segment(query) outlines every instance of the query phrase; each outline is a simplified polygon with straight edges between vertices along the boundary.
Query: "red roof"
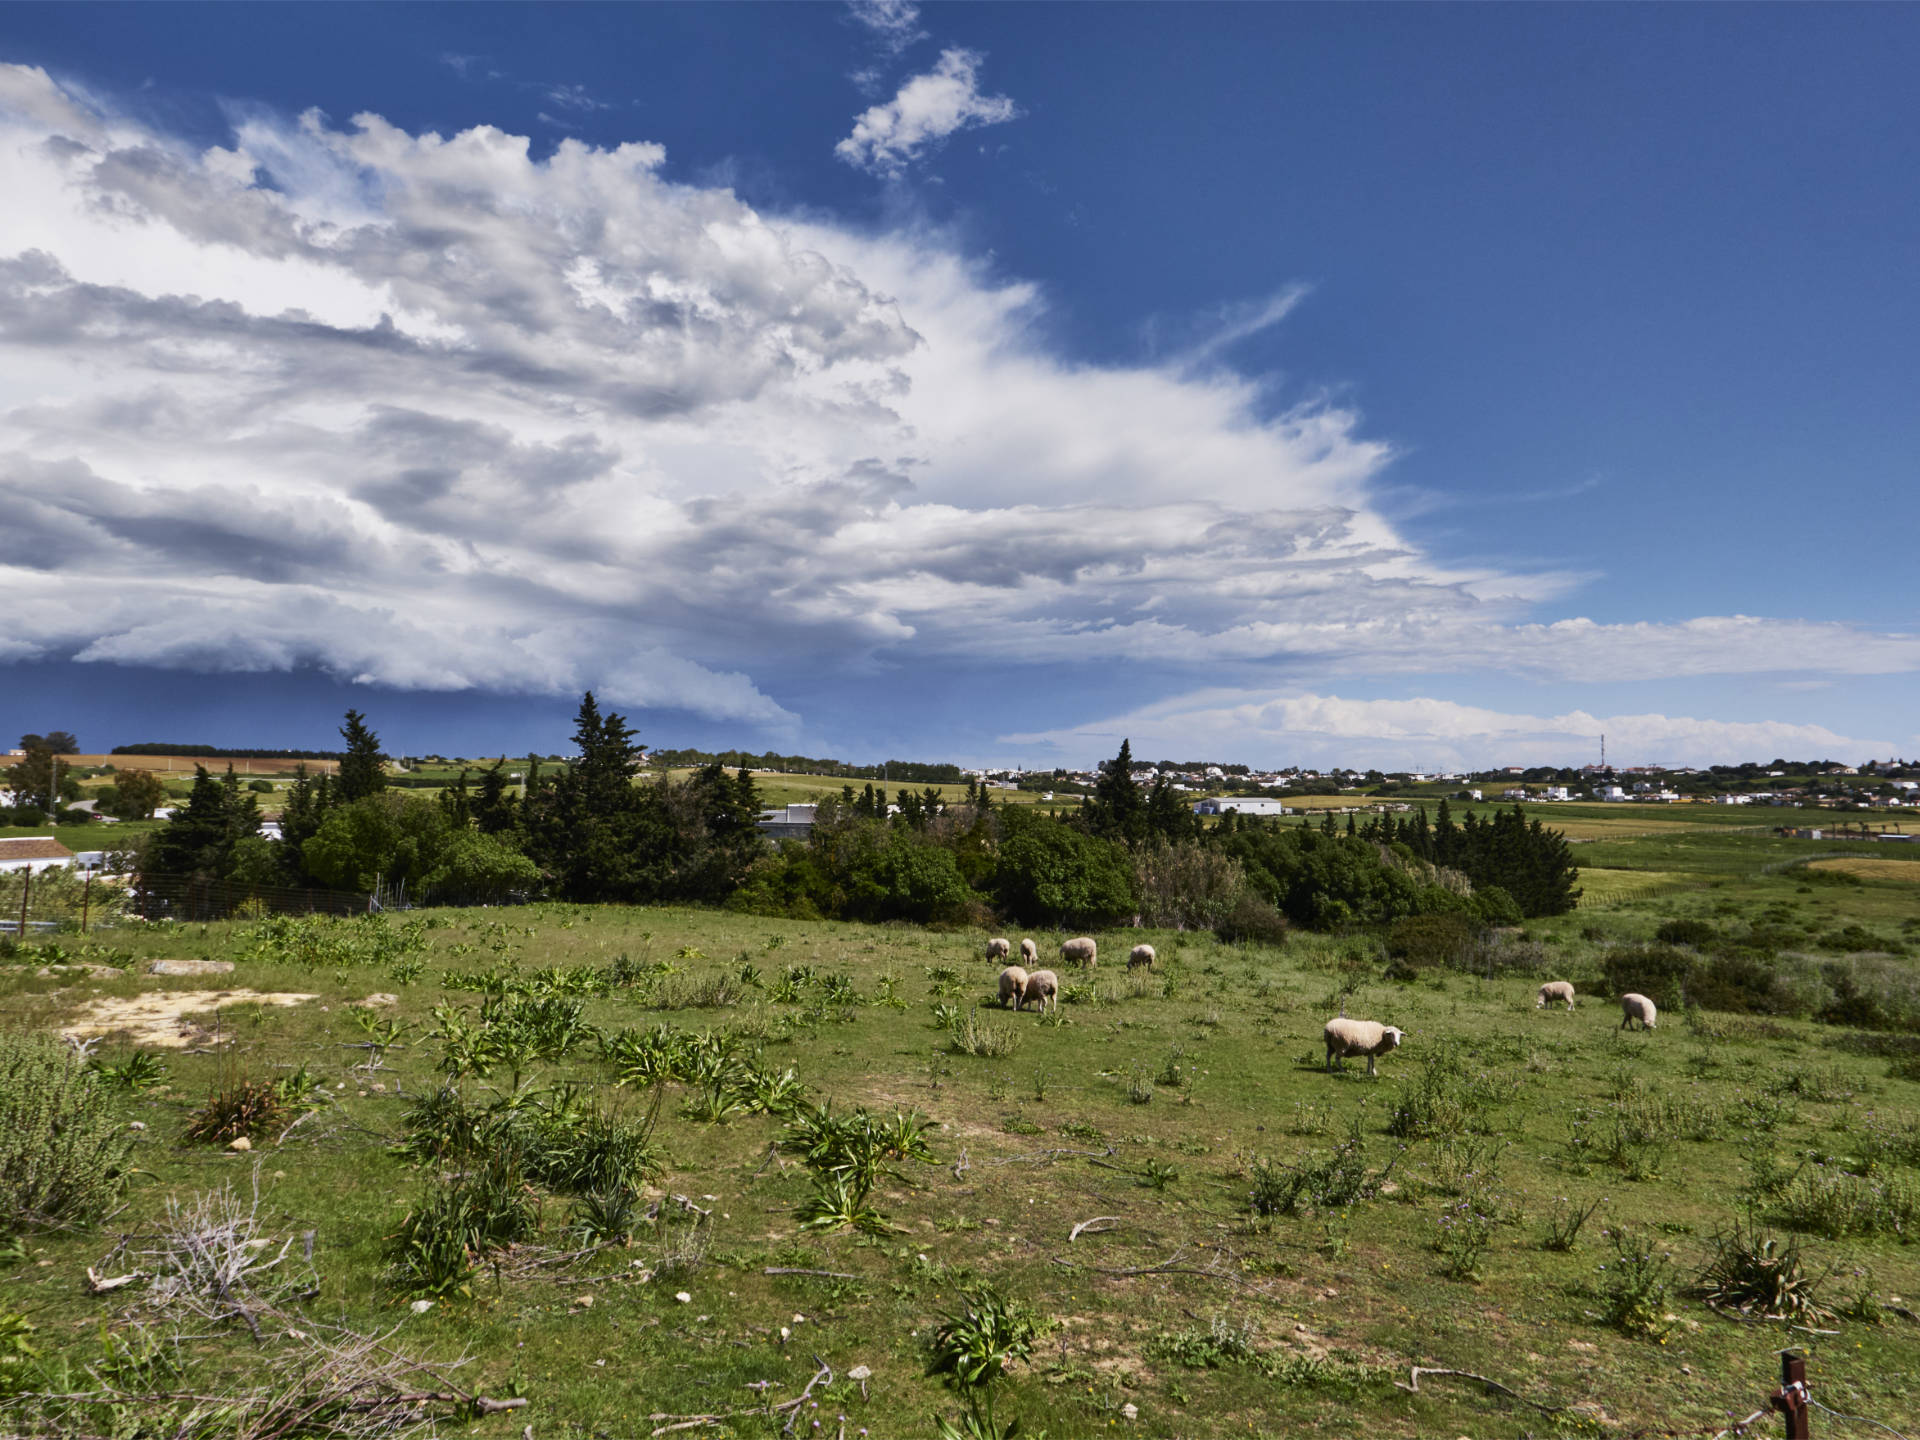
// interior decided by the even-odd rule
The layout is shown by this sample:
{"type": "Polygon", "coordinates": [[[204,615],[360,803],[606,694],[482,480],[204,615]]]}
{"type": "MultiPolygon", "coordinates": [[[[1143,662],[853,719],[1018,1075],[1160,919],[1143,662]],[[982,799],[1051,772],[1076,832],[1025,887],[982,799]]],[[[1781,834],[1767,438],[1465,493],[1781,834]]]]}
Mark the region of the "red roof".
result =
{"type": "Polygon", "coordinates": [[[74,853],[51,836],[0,839],[0,862],[11,861],[61,859],[74,859],[74,853]]]}

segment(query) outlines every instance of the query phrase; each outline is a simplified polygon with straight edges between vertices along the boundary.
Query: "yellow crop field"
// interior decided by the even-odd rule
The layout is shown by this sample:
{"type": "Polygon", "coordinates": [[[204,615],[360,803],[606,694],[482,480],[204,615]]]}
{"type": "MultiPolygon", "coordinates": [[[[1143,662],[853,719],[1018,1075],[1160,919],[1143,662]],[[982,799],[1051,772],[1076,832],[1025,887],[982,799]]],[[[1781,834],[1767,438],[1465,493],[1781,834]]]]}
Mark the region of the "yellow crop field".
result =
{"type": "Polygon", "coordinates": [[[1609,905],[1644,895],[1670,885],[1698,882],[1699,876],[1686,872],[1597,869],[1582,869],[1579,874],[1580,908],[1609,905]]]}
{"type": "Polygon", "coordinates": [[[1857,857],[1834,858],[1810,862],[1807,868],[1813,869],[1839,871],[1857,876],[1864,880],[1884,880],[1920,884],[1920,855],[1912,859],[1857,857]]]}

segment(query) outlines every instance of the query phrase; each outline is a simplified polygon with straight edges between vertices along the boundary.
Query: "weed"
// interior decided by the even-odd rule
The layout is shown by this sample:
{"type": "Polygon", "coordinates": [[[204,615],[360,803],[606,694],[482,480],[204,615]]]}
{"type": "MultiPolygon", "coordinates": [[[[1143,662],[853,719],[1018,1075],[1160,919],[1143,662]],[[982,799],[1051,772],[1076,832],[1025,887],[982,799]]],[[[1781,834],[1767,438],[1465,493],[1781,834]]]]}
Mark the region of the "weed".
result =
{"type": "Polygon", "coordinates": [[[1558,1197],[1547,1218],[1545,1231],[1540,1241],[1541,1249],[1559,1252],[1570,1252],[1576,1247],[1580,1231],[1604,1201],[1604,1197],[1597,1198],[1584,1208],[1564,1197],[1558,1197]]]}
{"type": "Polygon", "coordinates": [[[1908,1239],[1920,1228],[1920,1186],[1898,1174],[1882,1178],[1833,1173],[1823,1166],[1804,1169],[1773,1198],[1777,1219],[1788,1227],[1834,1239],[1885,1234],[1908,1239]]]}
{"type": "Polygon", "coordinates": [[[1126,1076],[1124,1092],[1129,1103],[1140,1105],[1150,1104],[1154,1096],[1154,1086],[1144,1067],[1136,1063],[1126,1076]]]}
{"type": "Polygon", "coordinates": [[[1423,1055],[1415,1080],[1403,1084],[1388,1121],[1388,1134],[1408,1138],[1461,1134],[1468,1131],[1489,1132],[1493,1107],[1513,1097],[1519,1083],[1516,1077],[1471,1072],[1457,1045],[1444,1040],[1423,1055]]]}
{"type": "Polygon", "coordinates": [[[102,1086],[77,1055],[50,1036],[0,1031],[0,1235],[38,1224],[89,1223],[105,1213],[125,1183],[130,1143],[109,1114],[102,1086]]]}
{"type": "Polygon", "coordinates": [[[1676,1324],[1677,1319],[1666,1310],[1672,1283],[1671,1259],[1655,1250],[1650,1239],[1618,1226],[1608,1234],[1614,1251],[1614,1259],[1601,1265],[1601,1297],[1605,1306],[1601,1319],[1626,1335],[1664,1340],[1676,1324]]]}
{"type": "Polygon", "coordinates": [[[1475,1196],[1466,1196],[1442,1209],[1436,1220],[1433,1248],[1442,1258],[1441,1273],[1448,1278],[1461,1281],[1476,1281],[1480,1278],[1478,1267],[1481,1258],[1493,1239],[1496,1220],[1475,1196]]]}
{"type": "Polygon", "coordinates": [[[989,1283],[967,1286],[960,1313],[946,1317],[936,1329],[931,1344],[927,1375],[944,1377],[962,1393],[982,1391],[1001,1378],[1009,1364],[1027,1359],[1042,1329],[1038,1318],[1030,1308],[1005,1296],[989,1283]]]}
{"type": "Polygon", "coordinates": [[[1833,1317],[1833,1311],[1819,1302],[1818,1293],[1827,1276],[1809,1273],[1796,1240],[1781,1241],[1762,1234],[1754,1223],[1736,1221],[1732,1228],[1713,1236],[1714,1253],[1689,1290],[1713,1309],[1736,1312],[1741,1318],[1788,1321],[1802,1325],[1816,1325],[1833,1317]]]}
{"type": "Polygon", "coordinates": [[[883,1235],[896,1229],[880,1211],[868,1204],[872,1179],[848,1173],[829,1172],[815,1175],[813,1193],[801,1201],[795,1212],[803,1230],[828,1232],[851,1228],[868,1234],[883,1235]]]}
{"type": "Polygon", "coordinates": [[[165,1081],[168,1071],[164,1062],[149,1051],[134,1051],[121,1064],[113,1065],[97,1059],[91,1061],[90,1068],[98,1075],[101,1086],[110,1091],[131,1094],[141,1093],[165,1081]]]}
{"type": "Polygon", "coordinates": [[[1140,1185],[1158,1191],[1164,1191],[1178,1179],[1178,1171],[1174,1166],[1149,1158],[1145,1163],[1141,1174],[1140,1185]]]}
{"type": "Polygon", "coordinates": [[[1237,1325],[1216,1313],[1205,1328],[1190,1326],[1177,1331],[1164,1332],[1148,1340],[1147,1351],[1150,1356],[1168,1360],[1190,1369],[1216,1369],[1237,1366],[1257,1366],[1260,1360],[1255,1322],[1249,1317],[1237,1325]]]}
{"type": "Polygon", "coordinates": [[[277,1138],[298,1117],[298,1109],[288,1103],[278,1084],[234,1072],[227,1075],[209,1094],[184,1131],[183,1140],[211,1144],[225,1144],[239,1138],[277,1138]]]}
{"type": "Polygon", "coordinates": [[[639,1216],[638,1195],[625,1186],[613,1186],[603,1189],[589,1191],[575,1198],[570,1228],[578,1238],[588,1244],[627,1244],[639,1216]]]}
{"type": "Polygon", "coordinates": [[[1393,1161],[1376,1176],[1369,1171],[1358,1117],[1353,1120],[1348,1138],[1329,1155],[1299,1167],[1277,1164],[1263,1157],[1253,1161],[1249,1169],[1252,1183],[1247,1202],[1252,1213],[1262,1218],[1296,1213],[1304,1206],[1337,1209],[1374,1196],[1388,1179],[1393,1161]]]}
{"type": "Polygon", "coordinates": [[[476,1170],[447,1179],[433,1179],[388,1244],[391,1282],[405,1294],[434,1297],[471,1293],[470,1282],[477,1265],[484,1257],[533,1234],[538,1224],[538,1201],[509,1155],[495,1155],[476,1170]]]}
{"type": "Polygon", "coordinates": [[[951,1026],[949,1032],[949,1048],[953,1053],[985,1058],[1003,1058],[1011,1055],[1018,1049],[1023,1037],[1019,1030],[982,1019],[977,1004],[951,1026]]]}
{"type": "Polygon", "coordinates": [[[1185,1047],[1176,1044],[1168,1053],[1153,1079],[1156,1084],[1172,1089],[1184,1088],[1190,1081],[1193,1068],[1190,1064],[1183,1064],[1185,1057],[1185,1047]]]}

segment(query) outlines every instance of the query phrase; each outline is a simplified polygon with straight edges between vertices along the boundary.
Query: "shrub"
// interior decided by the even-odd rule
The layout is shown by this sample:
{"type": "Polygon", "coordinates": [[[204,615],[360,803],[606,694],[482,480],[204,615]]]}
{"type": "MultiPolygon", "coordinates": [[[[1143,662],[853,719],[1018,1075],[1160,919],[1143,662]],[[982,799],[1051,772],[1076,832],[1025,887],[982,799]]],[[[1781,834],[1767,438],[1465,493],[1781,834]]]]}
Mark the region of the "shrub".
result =
{"type": "Polygon", "coordinates": [[[1669,945],[1654,945],[1615,948],[1603,960],[1607,993],[1616,996],[1631,992],[1646,995],[1661,1009],[1677,1009],[1682,1005],[1688,982],[1696,962],[1693,954],[1669,945]]]}
{"type": "Polygon", "coordinates": [[[1442,1258],[1442,1274],[1448,1278],[1463,1281],[1478,1281],[1478,1262],[1492,1241],[1496,1220],[1479,1197],[1469,1195],[1444,1208],[1437,1218],[1433,1248],[1442,1258]]]}
{"type": "Polygon", "coordinates": [[[538,1225],[538,1202],[510,1155],[496,1154],[475,1170],[446,1180],[434,1179],[388,1243],[392,1282],[406,1294],[437,1296],[469,1293],[469,1281],[477,1264],[487,1256],[533,1234],[538,1225]]]}
{"type": "Polygon", "coordinates": [[[298,1109],[290,1103],[277,1082],[254,1079],[237,1071],[224,1077],[209,1094],[183,1134],[185,1141],[220,1145],[242,1137],[278,1138],[298,1116],[298,1109]]]}
{"type": "Polygon", "coordinates": [[[1287,920],[1277,908],[1250,890],[1241,892],[1228,912],[1215,928],[1216,936],[1229,943],[1265,945],[1277,947],[1286,943],[1289,929],[1287,920]]]}
{"type": "Polygon", "coordinates": [[[981,1018],[977,1005],[957,1018],[949,1030],[950,1048],[954,1053],[978,1057],[999,1058],[1009,1056],[1017,1050],[1023,1037],[1020,1031],[1009,1026],[998,1025],[981,1018]]]}
{"type": "Polygon", "coordinates": [[[1677,918],[1663,922],[1656,931],[1656,941],[1666,945],[1681,945],[1702,948],[1712,945],[1718,937],[1718,933],[1710,922],[1696,918],[1677,918]]]}
{"type": "Polygon", "coordinates": [[[1387,952],[1393,960],[1415,971],[1436,966],[1457,967],[1467,956],[1474,938],[1474,927],[1465,916],[1457,914],[1429,914],[1403,917],[1389,927],[1386,938],[1387,952]]]}
{"type": "Polygon", "coordinates": [[[1040,1332],[1039,1320],[1027,1306],[1004,1296],[988,1282],[964,1289],[962,1311],[943,1320],[931,1341],[928,1375],[945,1377],[962,1392],[983,1390],[1004,1375],[1007,1365],[1027,1359],[1040,1332]]]}
{"type": "Polygon", "coordinates": [[[0,1032],[0,1235],[36,1224],[89,1223],[104,1215],[124,1186],[131,1144],[110,1114],[104,1088],[79,1057],[51,1036],[0,1032]]]}

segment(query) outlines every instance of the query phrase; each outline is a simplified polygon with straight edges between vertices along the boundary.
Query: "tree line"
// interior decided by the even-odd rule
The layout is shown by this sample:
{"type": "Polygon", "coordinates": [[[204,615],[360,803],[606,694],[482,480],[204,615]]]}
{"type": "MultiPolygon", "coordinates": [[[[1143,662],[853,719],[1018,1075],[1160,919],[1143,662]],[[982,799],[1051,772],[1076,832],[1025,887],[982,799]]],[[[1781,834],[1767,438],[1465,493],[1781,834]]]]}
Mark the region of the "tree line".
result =
{"type": "Polygon", "coordinates": [[[809,838],[770,843],[755,826],[762,801],[750,770],[710,760],[684,779],[646,775],[635,730],[587,693],[575,718],[573,759],[551,766],[530,755],[516,779],[503,760],[462,774],[434,798],[389,787],[377,738],[358,711],[347,711],[338,775],[295,774],[274,844],[262,837],[256,795],[234,777],[197,768],[190,798],[144,846],[142,872],[253,884],[395,891],[421,902],[480,903],[544,896],[581,902],[712,904],[770,916],[1086,928],[1131,922],[1214,930],[1235,937],[1277,939],[1289,925],[1340,928],[1384,925],[1408,916],[1453,913],[1489,925],[1571,908],[1576,874],[1563,838],[1514,812],[1456,825],[1445,805],[1431,827],[1425,814],[1310,827],[1230,815],[1208,828],[1164,777],[1147,787],[1136,782],[1128,744],[1105,764],[1080,807],[1057,816],[995,800],[995,792],[971,779],[953,799],[932,786],[847,785],[818,804],[809,838]]]}

